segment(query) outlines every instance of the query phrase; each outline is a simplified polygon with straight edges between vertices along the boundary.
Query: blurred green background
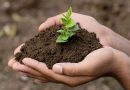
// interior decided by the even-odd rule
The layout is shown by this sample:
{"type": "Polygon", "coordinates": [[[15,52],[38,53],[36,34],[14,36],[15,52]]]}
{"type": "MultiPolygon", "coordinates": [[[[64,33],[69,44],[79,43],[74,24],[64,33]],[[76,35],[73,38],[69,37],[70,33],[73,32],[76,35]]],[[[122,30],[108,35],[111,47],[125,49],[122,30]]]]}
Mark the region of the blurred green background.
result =
{"type": "Polygon", "coordinates": [[[129,39],[130,39],[130,0],[0,0],[0,90],[123,90],[123,89],[117,82],[117,81],[112,78],[108,77],[109,78],[101,78],[97,80],[84,85],[78,86],[80,87],[71,88],[64,85],[54,84],[50,83],[44,84],[36,84],[32,82],[33,81],[29,79],[20,75],[20,74],[15,72],[8,68],[7,63],[9,59],[13,57],[13,50],[19,45],[35,35],[40,24],[46,20],[47,18],[58,14],[63,12],[67,10],[70,5],[73,7],[73,11],[75,12],[93,16],[95,18],[101,23],[107,26],[112,29],[116,32],[120,34],[129,39]]]}

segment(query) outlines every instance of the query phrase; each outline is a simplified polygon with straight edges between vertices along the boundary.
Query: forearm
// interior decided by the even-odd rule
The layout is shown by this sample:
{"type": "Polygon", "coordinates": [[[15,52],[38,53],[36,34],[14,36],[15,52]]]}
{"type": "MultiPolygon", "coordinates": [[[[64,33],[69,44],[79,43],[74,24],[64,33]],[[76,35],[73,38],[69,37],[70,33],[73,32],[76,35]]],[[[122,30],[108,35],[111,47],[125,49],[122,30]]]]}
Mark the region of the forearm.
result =
{"type": "Polygon", "coordinates": [[[126,90],[130,90],[130,71],[125,69],[124,69],[123,73],[122,71],[118,72],[121,73],[117,75],[116,78],[121,84],[125,89],[126,90]]]}
{"type": "Polygon", "coordinates": [[[114,57],[114,58],[116,62],[115,68],[116,66],[114,73],[116,74],[114,74],[117,80],[123,85],[126,90],[130,90],[130,57],[125,54],[121,52],[116,52],[115,56],[114,57]]]}
{"type": "Polygon", "coordinates": [[[127,39],[116,33],[112,31],[110,35],[111,39],[111,41],[110,46],[114,48],[124,52],[125,53],[129,56],[130,56],[130,40],[127,39]]]}
{"type": "Polygon", "coordinates": [[[130,90],[130,72],[128,75],[127,72],[125,76],[125,72],[124,75],[118,77],[119,82],[121,83],[126,90],[130,90]]]}

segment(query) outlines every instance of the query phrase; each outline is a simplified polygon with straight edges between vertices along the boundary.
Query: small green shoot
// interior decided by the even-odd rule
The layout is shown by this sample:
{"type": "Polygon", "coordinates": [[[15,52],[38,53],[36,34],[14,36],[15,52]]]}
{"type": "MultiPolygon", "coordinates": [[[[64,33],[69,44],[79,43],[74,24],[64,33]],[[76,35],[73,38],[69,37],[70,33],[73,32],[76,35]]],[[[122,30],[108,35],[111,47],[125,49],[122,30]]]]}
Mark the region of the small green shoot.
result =
{"type": "Polygon", "coordinates": [[[63,43],[68,42],[69,38],[70,38],[74,35],[75,35],[77,30],[79,30],[79,27],[73,19],[71,18],[72,14],[72,8],[70,7],[65,16],[63,13],[63,18],[61,18],[62,22],[63,22],[64,28],[61,30],[56,31],[59,33],[60,33],[60,34],[57,39],[56,42],[59,43],[63,43]]]}

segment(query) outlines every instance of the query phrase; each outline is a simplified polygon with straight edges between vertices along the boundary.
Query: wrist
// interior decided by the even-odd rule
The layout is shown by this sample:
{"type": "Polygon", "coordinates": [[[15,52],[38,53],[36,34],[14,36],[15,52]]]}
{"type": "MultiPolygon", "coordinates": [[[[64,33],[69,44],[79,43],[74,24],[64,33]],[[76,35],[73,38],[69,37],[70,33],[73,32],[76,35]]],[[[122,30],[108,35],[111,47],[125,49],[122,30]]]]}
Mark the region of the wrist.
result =
{"type": "Polygon", "coordinates": [[[116,63],[115,62],[113,75],[121,84],[122,86],[123,84],[123,86],[126,90],[130,90],[130,58],[125,54],[116,50],[114,54],[114,59],[116,63]]]}
{"type": "Polygon", "coordinates": [[[118,34],[111,30],[110,31],[109,35],[110,39],[110,43],[109,43],[111,47],[112,47],[125,53],[129,56],[130,56],[130,41],[122,36],[118,34]]]}
{"type": "Polygon", "coordinates": [[[107,46],[109,46],[116,49],[121,51],[125,53],[129,56],[130,56],[130,40],[127,39],[120,35],[116,33],[112,30],[108,28],[103,25],[102,24],[102,28],[101,33],[98,34],[98,37],[100,37],[101,41],[105,40],[103,44],[107,46]]]}

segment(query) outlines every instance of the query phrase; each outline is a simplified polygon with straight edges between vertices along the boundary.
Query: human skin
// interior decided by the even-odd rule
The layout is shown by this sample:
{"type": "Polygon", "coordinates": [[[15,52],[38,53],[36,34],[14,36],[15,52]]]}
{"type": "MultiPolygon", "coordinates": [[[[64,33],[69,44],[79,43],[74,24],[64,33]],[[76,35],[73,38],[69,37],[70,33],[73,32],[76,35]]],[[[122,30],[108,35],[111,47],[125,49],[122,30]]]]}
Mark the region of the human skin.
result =
{"type": "MultiPolygon", "coordinates": [[[[95,32],[97,37],[98,39],[99,37],[100,42],[103,46],[103,48],[96,50],[91,53],[85,57],[83,61],[78,63],[58,63],[53,66],[52,70],[48,69],[46,65],[44,63],[40,62],[37,61],[30,58],[27,58],[23,59],[23,63],[25,64],[21,64],[14,59],[14,58],[9,61],[8,65],[15,70],[22,72],[23,72],[28,76],[41,81],[44,82],[50,82],[61,83],[66,84],[70,86],[77,86],[88,82],[96,79],[103,76],[108,75],[115,77],[124,87],[126,90],[130,90],[130,70],[129,72],[130,66],[130,41],[121,36],[113,32],[113,31],[97,22],[95,19],[89,16],[73,13],[73,15],[72,17],[75,21],[80,23],[81,27],[86,29],[90,32],[95,32]]],[[[50,18],[46,21],[39,27],[39,31],[45,30],[47,28],[54,25],[62,24],[61,20],[60,22],[61,15],[57,15],[59,16],[52,17],[50,18]]],[[[20,52],[20,47],[18,47],[15,51],[15,53],[20,52]]]]}
{"type": "MultiPolygon", "coordinates": [[[[90,32],[92,32],[96,33],[97,37],[98,38],[99,38],[101,44],[107,46],[109,46],[118,50],[122,51],[128,55],[130,56],[130,50],[127,49],[130,49],[130,42],[129,40],[114,32],[110,29],[96,21],[93,17],[81,14],[75,13],[73,13],[72,18],[76,21],[74,22],[79,22],[81,27],[84,28],[90,32]]],[[[51,26],[55,25],[62,24],[61,20],[59,19],[63,16],[62,15],[58,15],[53,17],[48,18],[45,22],[40,25],[39,30],[40,31],[42,31],[51,26]]]]}

